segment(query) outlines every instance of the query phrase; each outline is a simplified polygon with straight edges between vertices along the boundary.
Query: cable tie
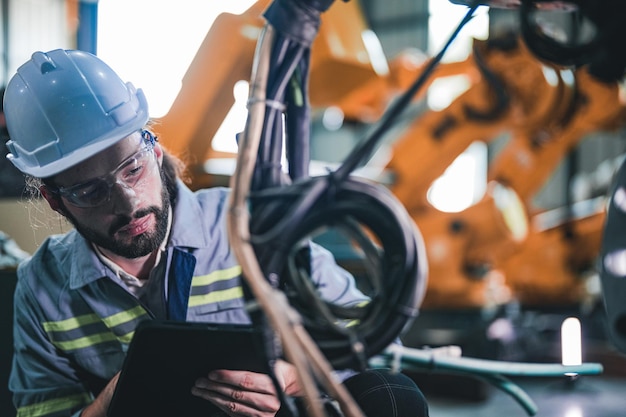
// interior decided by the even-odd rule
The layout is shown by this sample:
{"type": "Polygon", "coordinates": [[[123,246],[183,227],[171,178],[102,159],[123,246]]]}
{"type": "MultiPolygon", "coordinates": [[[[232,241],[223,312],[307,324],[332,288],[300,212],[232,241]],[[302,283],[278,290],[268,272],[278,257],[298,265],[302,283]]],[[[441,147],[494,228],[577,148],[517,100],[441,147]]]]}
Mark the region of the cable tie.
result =
{"type": "Polygon", "coordinates": [[[262,100],[252,97],[254,98],[250,98],[247,102],[247,106],[249,107],[252,105],[259,103],[263,103],[268,107],[284,112],[286,109],[286,105],[283,103],[277,100],[273,100],[269,99],[262,100]]]}
{"type": "Polygon", "coordinates": [[[280,162],[268,161],[263,161],[257,164],[261,169],[269,169],[282,168],[282,166],[280,162]]]}

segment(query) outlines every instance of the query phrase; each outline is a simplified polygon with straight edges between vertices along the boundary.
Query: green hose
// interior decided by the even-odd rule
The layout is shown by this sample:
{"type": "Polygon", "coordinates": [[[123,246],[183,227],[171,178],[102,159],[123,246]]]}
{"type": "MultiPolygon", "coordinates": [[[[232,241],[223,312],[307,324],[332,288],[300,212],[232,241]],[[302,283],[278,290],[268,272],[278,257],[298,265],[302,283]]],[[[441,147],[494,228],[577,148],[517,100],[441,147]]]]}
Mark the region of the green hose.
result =
{"type": "Polygon", "coordinates": [[[379,355],[370,358],[369,365],[374,368],[387,368],[418,371],[418,370],[439,371],[469,375],[483,379],[514,398],[525,410],[531,416],[537,413],[537,406],[530,397],[523,389],[505,376],[535,377],[556,377],[568,375],[595,375],[603,373],[603,365],[596,363],[584,363],[580,365],[570,365],[534,363],[512,362],[462,357],[457,354],[441,353],[443,348],[431,349],[418,349],[392,345],[379,355]]]}

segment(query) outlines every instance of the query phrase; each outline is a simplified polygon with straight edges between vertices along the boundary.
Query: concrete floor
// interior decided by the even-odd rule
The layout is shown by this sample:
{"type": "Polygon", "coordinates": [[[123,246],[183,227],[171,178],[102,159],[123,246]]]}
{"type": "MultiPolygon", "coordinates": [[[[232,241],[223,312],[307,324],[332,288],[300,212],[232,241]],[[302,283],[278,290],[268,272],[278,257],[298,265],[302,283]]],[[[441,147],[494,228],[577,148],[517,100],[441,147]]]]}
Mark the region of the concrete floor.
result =
{"type": "MultiPolygon", "coordinates": [[[[514,381],[528,393],[537,407],[536,417],[626,417],[626,377],[592,376],[585,376],[580,378],[574,383],[569,383],[564,380],[546,379],[538,379],[518,380],[514,381]]],[[[451,398],[438,395],[427,395],[429,403],[431,417],[524,417],[529,415],[511,396],[498,390],[491,390],[484,401],[474,401],[451,398]]]]}
{"type": "MultiPolygon", "coordinates": [[[[600,363],[603,367],[602,374],[580,376],[573,380],[566,377],[509,377],[532,399],[537,410],[534,415],[538,417],[626,417],[626,352],[620,352],[607,340],[602,313],[583,318],[583,328],[586,335],[583,341],[583,362],[588,363],[600,363]]],[[[471,376],[461,376],[424,371],[419,373],[410,374],[424,393],[429,403],[430,417],[525,417],[530,415],[512,396],[481,380],[471,376]]],[[[498,351],[509,355],[499,360],[518,362],[560,363],[560,341],[554,328],[569,312],[562,314],[537,315],[528,326],[521,328],[512,346],[505,346],[498,351]]],[[[443,328],[441,317],[445,319],[443,323],[455,323],[455,329],[470,329],[466,333],[478,335],[477,340],[481,340],[481,330],[470,321],[458,323],[459,317],[438,315],[426,324],[443,328]]],[[[414,343],[423,343],[416,337],[427,333],[427,329],[420,328],[412,335],[416,341],[408,340],[414,343]]],[[[477,356],[481,351],[476,349],[463,356],[477,356]]],[[[474,342],[479,348],[484,349],[484,345],[474,342]]]]}

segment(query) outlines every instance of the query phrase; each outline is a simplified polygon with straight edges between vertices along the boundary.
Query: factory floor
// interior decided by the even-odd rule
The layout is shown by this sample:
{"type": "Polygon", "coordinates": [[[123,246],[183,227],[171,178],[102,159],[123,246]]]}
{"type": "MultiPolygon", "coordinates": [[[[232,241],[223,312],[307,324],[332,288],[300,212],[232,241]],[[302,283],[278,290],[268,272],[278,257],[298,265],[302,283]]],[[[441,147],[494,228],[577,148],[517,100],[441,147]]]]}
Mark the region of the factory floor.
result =
{"type": "MultiPolygon", "coordinates": [[[[587,336],[583,340],[583,363],[601,364],[603,369],[601,373],[570,378],[565,376],[535,377],[512,377],[508,378],[525,392],[534,404],[534,414],[528,411],[509,394],[484,381],[473,376],[463,376],[425,371],[411,375],[426,396],[429,403],[430,417],[524,417],[533,415],[537,417],[626,417],[626,353],[619,352],[605,336],[602,326],[602,316],[597,314],[582,319],[587,336]]],[[[504,361],[523,362],[559,363],[560,346],[554,331],[526,332],[513,342],[513,346],[525,346],[525,350],[515,350],[510,346],[498,352],[506,352],[504,361]]],[[[539,329],[539,323],[560,323],[565,315],[550,313],[550,315],[537,315],[529,328],[539,329]]],[[[418,323],[415,330],[422,334],[427,334],[428,326],[418,323]]],[[[464,322],[462,327],[471,329],[473,334],[481,335],[477,329],[464,322]]],[[[468,352],[468,356],[484,351],[486,346],[480,345],[481,351],[468,352]]],[[[407,337],[408,342],[423,343],[414,336],[415,340],[407,337]]],[[[445,318],[447,323],[453,322],[449,314],[445,318]]],[[[427,323],[434,322],[431,316],[427,323]]],[[[548,330],[552,325],[542,327],[548,330]]]]}
{"type": "MultiPolygon", "coordinates": [[[[578,378],[574,383],[566,380],[544,379],[514,380],[531,398],[534,402],[536,407],[536,417],[622,417],[626,416],[626,377],[586,376],[578,378]]],[[[427,395],[430,409],[430,417],[525,417],[531,415],[510,396],[502,391],[493,389],[488,394],[486,399],[479,401],[447,397],[440,395],[427,395]]]]}

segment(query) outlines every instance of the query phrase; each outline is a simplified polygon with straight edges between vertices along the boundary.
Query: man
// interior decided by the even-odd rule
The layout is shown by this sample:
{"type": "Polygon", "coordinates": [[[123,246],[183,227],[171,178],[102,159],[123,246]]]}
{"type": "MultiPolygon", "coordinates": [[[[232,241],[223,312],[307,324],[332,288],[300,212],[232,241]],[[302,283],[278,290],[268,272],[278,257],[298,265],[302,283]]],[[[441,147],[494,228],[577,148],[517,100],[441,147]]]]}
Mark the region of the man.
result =
{"type": "MultiPolygon", "coordinates": [[[[10,137],[8,158],[37,186],[50,207],[73,223],[74,231],[47,239],[33,257],[20,265],[15,300],[15,355],[9,384],[19,416],[105,416],[129,342],[138,323],[152,318],[221,323],[249,323],[241,287],[241,269],[227,241],[226,222],[228,190],[219,187],[192,193],[180,179],[182,164],[164,150],[147,126],[149,119],[147,102],[141,90],[121,80],[110,67],[90,53],[60,50],[37,52],[17,72],[7,86],[4,105],[10,137]]],[[[217,405],[228,416],[275,416],[281,406],[269,376],[252,372],[220,370],[197,380],[192,393],[217,405]]],[[[320,297],[345,305],[363,300],[350,275],[335,264],[330,253],[314,245],[311,250],[313,279],[320,284],[320,297]]],[[[280,360],[274,372],[282,390],[290,397],[301,394],[292,365],[280,360]]],[[[426,410],[420,391],[411,385],[417,405],[426,410]]]]}

